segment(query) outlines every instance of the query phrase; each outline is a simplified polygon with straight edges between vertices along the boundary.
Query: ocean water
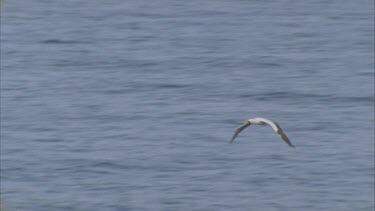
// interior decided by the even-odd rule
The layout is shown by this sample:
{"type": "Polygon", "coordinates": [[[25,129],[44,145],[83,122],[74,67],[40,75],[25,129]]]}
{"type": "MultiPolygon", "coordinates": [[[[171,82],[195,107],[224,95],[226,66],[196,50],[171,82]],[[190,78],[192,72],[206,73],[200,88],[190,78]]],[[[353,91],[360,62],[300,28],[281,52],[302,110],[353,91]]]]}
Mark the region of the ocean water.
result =
{"type": "Polygon", "coordinates": [[[1,1],[1,209],[6,211],[99,210],[261,210],[269,211],[298,210],[374,210],[374,2],[369,0],[349,1],[228,1],[224,0],[212,1],[121,1],[117,0],[99,1],[14,1],[1,1]],[[266,117],[278,122],[297,148],[289,148],[271,128],[266,126],[251,126],[240,134],[233,144],[228,143],[235,129],[247,119],[255,117],[266,117]]]}

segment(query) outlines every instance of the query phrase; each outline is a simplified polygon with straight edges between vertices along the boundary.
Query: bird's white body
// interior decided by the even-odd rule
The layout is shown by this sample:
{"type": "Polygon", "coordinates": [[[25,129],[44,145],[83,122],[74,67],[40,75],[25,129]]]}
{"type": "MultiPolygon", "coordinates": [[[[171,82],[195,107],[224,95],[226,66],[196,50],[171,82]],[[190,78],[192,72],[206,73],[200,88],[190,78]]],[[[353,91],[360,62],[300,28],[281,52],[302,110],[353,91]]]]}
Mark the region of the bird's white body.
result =
{"type": "Polygon", "coordinates": [[[256,117],[258,118],[253,118],[248,120],[251,124],[258,125],[264,125],[268,124],[272,127],[275,132],[277,132],[278,128],[275,123],[270,120],[264,118],[256,117]]]}
{"type": "Polygon", "coordinates": [[[241,131],[247,127],[252,124],[257,125],[266,125],[266,124],[270,125],[275,132],[281,136],[281,137],[284,141],[286,143],[291,147],[295,147],[294,146],[283,132],[280,126],[275,122],[265,118],[258,117],[256,118],[248,119],[245,123],[238,128],[237,129],[232,137],[232,138],[230,141],[231,144],[237,136],[241,131]]]}

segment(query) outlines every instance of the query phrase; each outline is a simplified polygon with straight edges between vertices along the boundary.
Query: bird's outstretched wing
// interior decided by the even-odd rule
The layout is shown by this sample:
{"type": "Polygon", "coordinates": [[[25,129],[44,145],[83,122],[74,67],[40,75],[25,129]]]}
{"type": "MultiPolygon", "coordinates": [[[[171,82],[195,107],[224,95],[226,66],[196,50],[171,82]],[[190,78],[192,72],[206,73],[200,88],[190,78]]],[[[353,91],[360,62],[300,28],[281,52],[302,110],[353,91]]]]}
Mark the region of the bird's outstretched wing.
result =
{"type": "Polygon", "coordinates": [[[286,135],[282,130],[280,126],[277,123],[267,119],[263,119],[262,121],[271,126],[276,133],[280,135],[284,142],[290,146],[290,147],[294,147],[294,146],[290,141],[286,135]]]}
{"type": "Polygon", "coordinates": [[[281,137],[284,141],[286,143],[291,147],[295,147],[290,141],[283,131],[280,129],[279,132],[277,132],[281,137]]]}
{"type": "Polygon", "coordinates": [[[232,143],[239,133],[244,129],[250,125],[250,122],[248,121],[247,120],[244,124],[237,128],[230,141],[230,143],[232,143]]]}

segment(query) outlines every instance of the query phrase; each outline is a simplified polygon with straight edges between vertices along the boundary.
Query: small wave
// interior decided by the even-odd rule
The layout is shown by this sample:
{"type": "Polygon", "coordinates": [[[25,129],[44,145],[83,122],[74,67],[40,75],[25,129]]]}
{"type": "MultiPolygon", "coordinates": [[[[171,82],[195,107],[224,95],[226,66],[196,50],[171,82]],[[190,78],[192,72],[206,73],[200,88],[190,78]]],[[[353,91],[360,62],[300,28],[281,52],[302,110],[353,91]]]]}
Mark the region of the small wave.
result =
{"type": "Polygon", "coordinates": [[[35,139],[32,141],[46,143],[63,142],[63,139],[55,138],[37,138],[39,139],[35,139]]]}
{"type": "Polygon", "coordinates": [[[83,41],[79,41],[69,40],[53,39],[47,39],[49,40],[45,40],[41,41],[41,43],[46,44],[87,44],[91,42],[83,41]]]}
{"type": "Polygon", "coordinates": [[[167,89],[179,89],[189,87],[189,85],[183,84],[177,84],[169,83],[171,84],[164,83],[166,84],[156,84],[152,85],[156,88],[167,89]]]}
{"type": "Polygon", "coordinates": [[[271,100],[285,98],[324,98],[324,99],[332,97],[332,95],[321,94],[303,93],[299,93],[283,91],[278,91],[280,92],[267,92],[252,94],[246,94],[240,95],[240,97],[249,98],[254,98],[257,100],[262,100],[266,101],[267,100],[271,100]]]}
{"type": "Polygon", "coordinates": [[[257,62],[256,65],[258,67],[281,67],[282,65],[281,63],[269,62],[257,62]]]}
{"type": "Polygon", "coordinates": [[[349,103],[354,102],[359,103],[364,102],[373,103],[375,99],[374,98],[373,96],[338,96],[330,94],[322,94],[304,93],[290,92],[284,91],[281,91],[277,92],[265,92],[261,93],[245,94],[239,95],[239,97],[244,98],[251,98],[256,100],[265,101],[270,101],[282,99],[291,99],[312,100],[319,101],[334,102],[349,103]]]}

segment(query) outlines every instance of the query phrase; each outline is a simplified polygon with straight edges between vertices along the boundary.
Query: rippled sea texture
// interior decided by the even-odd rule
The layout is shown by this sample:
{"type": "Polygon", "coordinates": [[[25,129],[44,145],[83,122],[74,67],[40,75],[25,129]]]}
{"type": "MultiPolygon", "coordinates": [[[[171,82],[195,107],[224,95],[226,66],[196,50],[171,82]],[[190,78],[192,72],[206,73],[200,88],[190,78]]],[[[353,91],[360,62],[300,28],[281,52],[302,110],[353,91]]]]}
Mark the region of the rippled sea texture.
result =
{"type": "Polygon", "coordinates": [[[29,211],[74,210],[272,210],[374,210],[374,2],[369,0],[351,1],[140,1],[41,1],[10,0],[1,2],[1,210],[29,211]],[[233,144],[228,143],[235,129],[247,119],[258,116],[273,119],[279,123],[296,148],[289,148],[270,127],[252,126],[242,132],[233,144]]]}

